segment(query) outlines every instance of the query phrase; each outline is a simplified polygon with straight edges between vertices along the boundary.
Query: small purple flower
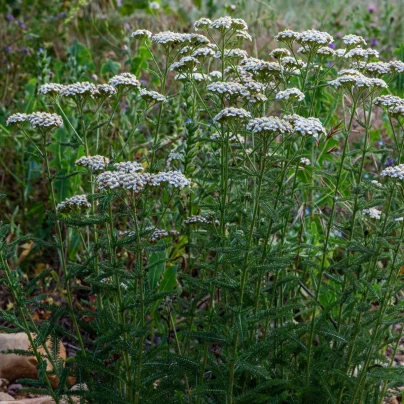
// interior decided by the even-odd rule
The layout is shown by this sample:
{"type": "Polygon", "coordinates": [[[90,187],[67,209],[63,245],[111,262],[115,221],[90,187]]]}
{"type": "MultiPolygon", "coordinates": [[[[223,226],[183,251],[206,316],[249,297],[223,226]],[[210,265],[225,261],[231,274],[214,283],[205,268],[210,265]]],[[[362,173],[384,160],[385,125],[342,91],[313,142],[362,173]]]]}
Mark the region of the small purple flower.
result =
{"type": "Polygon", "coordinates": [[[27,28],[26,27],[26,25],[23,21],[19,21],[18,23],[20,28],[23,29],[27,28]]]}
{"type": "Polygon", "coordinates": [[[19,50],[19,51],[24,54],[27,55],[31,54],[30,53],[29,49],[25,47],[24,47],[19,50]]]}
{"type": "Polygon", "coordinates": [[[378,40],[375,38],[373,38],[370,43],[370,46],[376,46],[378,44],[378,40]]]}
{"type": "Polygon", "coordinates": [[[122,6],[122,1],[121,0],[117,0],[117,6],[118,8],[122,6]]]}
{"type": "Polygon", "coordinates": [[[129,23],[125,23],[124,26],[127,31],[131,30],[131,27],[129,23]]]}
{"type": "Polygon", "coordinates": [[[338,38],[341,38],[342,37],[342,33],[340,32],[339,32],[335,35],[337,39],[338,38]]]}
{"type": "Polygon", "coordinates": [[[382,146],[384,144],[383,140],[379,140],[378,143],[379,146],[382,146]]]}
{"type": "Polygon", "coordinates": [[[185,121],[186,124],[190,124],[192,121],[192,119],[191,118],[187,118],[185,121]]]}
{"type": "Polygon", "coordinates": [[[310,209],[309,208],[305,208],[305,212],[307,216],[308,215],[310,214],[310,209]]]}
{"type": "Polygon", "coordinates": [[[390,166],[394,165],[394,161],[390,156],[384,164],[386,166],[390,166]]]}
{"type": "Polygon", "coordinates": [[[331,49],[335,49],[336,47],[337,46],[333,43],[331,43],[328,45],[331,49]]]}
{"type": "Polygon", "coordinates": [[[10,54],[12,52],[12,48],[9,46],[5,46],[3,49],[6,54],[10,54]]]}
{"type": "Polygon", "coordinates": [[[9,21],[13,21],[14,20],[14,16],[10,13],[9,12],[6,16],[6,19],[9,21]]]}
{"type": "Polygon", "coordinates": [[[376,11],[376,7],[375,5],[371,5],[368,7],[368,11],[371,13],[377,12],[376,11]]]}

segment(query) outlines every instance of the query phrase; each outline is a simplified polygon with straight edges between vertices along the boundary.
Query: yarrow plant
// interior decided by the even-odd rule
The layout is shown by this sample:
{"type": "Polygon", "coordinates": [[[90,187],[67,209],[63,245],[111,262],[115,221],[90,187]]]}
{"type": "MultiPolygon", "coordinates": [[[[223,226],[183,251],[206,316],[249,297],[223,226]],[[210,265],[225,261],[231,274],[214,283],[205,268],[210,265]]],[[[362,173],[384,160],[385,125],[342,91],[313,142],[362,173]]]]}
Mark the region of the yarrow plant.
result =
{"type": "Polygon", "coordinates": [[[402,196],[404,132],[404,100],[388,87],[404,70],[401,61],[375,61],[380,55],[361,36],[349,34],[342,37],[343,49],[332,50],[333,37],[326,32],[314,30],[298,32],[287,29],[274,36],[279,45],[261,60],[240,47],[251,38],[246,21],[226,16],[213,20],[204,17],[194,23],[195,33],[157,32],[137,28],[130,36],[137,51],[150,54],[146,71],[115,74],[105,83],[44,83],[37,92],[50,112],[16,113],[5,122],[17,133],[22,133],[46,180],[42,189],[49,189],[48,218],[53,227],[48,241],[28,236],[20,239],[8,237],[9,227],[1,225],[0,263],[5,285],[16,302],[17,312],[1,312],[13,331],[26,331],[39,364],[39,381],[31,381],[35,391],[47,391],[55,402],[73,401],[67,378],[72,375],[87,388],[80,391],[81,403],[155,403],[162,399],[175,403],[295,402],[370,403],[381,403],[401,383],[403,368],[394,366],[404,329],[400,324],[403,305],[400,296],[402,277],[404,221],[402,196]],[[40,247],[53,252],[53,267],[23,286],[25,278],[11,266],[12,252],[29,238],[40,247]],[[36,284],[51,273],[63,294],[62,304],[44,304],[36,284]],[[46,348],[50,338],[54,348],[61,337],[71,342],[77,352],[63,364],[55,349],[46,348]],[[383,115],[390,138],[376,144],[373,112],[377,107],[383,115]],[[50,313],[48,320],[36,321],[31,306],[45,307],[50,313]],[[56,376],[60,386],[53,390],[50,376],[56,376]]]}

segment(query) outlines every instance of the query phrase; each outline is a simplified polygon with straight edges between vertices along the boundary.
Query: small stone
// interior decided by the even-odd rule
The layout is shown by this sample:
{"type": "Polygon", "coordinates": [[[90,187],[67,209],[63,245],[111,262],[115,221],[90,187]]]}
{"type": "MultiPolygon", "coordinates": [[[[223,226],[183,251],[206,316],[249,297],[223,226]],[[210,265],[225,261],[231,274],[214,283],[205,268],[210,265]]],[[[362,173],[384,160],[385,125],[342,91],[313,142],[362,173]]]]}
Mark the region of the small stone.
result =
{"type": "Polygon", "coordinates": [[[21,384],[13,383],[8,386],[8,394],[10,394],[12,396],[16,396],[23,387],[21,384]]]}
{"type": "Polygon", "coordinates": [[[6,393],[2,392],[0,392],[0,402],[5,401],[15,401],[14,397],[13,397],[10,395],[6,393]]]}

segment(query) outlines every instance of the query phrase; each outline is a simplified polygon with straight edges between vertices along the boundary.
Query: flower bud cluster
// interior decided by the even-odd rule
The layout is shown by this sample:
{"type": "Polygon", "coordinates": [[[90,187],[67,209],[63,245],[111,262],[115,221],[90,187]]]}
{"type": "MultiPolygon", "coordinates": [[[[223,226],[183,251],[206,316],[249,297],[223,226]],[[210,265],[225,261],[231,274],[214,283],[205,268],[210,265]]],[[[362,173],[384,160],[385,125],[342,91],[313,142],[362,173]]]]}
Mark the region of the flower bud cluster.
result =
{"type": "Polygon", "coordinates": [[[389,167],[388,167],[382,171],[380,175],[383,177],[397,178],[401,180],[402,179],[404,179],[404,164],[398,164],[400,165],[389,167]]]}
{"type": "Polygon", "coordinates": [[[189,217],[184,220],[184,224],[193,224],[198,223],[207,224],[211,223],[211,221],[202,216],[198,215],[194,215],[189,217]]]}
{"type": "Polygon", "coordinates": [[[377,209],[373,208],[368,208],[370,209],[366,209],[362,210],[362,212],[364,215],[368,215],[372,218],[378,220],[382,219],[381,218],[381,211],[377,209]]]}
{"type": "Polygon", "coordinates": [[[71,211],[78,210],[83,210],[91,207],[91,205],[88,201],[86,195],[76,195],[58,204],[56,208],[56,211],[60,213],[67,213],[71,211]]]}
{"type": "Polygon", "coordinates": [[[135,75],[125,72],[127,73],[121,73],[123,74],[113,76],[109,81],[109,85],[119,89],[120,88],[131,87],[138,88],[140,87],[140,83],[137,79],[135,75]]]}
{"type": "Polygon", "coordinates": [[[96,156],[84,156],[78,159],[75,163],[76,165],[88,168],[91,172],[104,170],[108,165],[110,160],[107,157],[99,155],[94,155],[96,156]]]}
{"type": "Polygon", "coordinates": [[[251,118],[251,114],[243,108],[238,108],[230,107],[224,109],[217,114],[213,119],[216,122],[223,122],[238,119],[242,119],[251,118]]]}
{"type": "Polygon", "coordinates": [[[265,117],[251,119],[247,125],[247,130],[251,131],[255,133],[262,133],[260,134],[270,133],[283,134],[292,132],[292,126],[287,122],[275,116],[265,117]]]}

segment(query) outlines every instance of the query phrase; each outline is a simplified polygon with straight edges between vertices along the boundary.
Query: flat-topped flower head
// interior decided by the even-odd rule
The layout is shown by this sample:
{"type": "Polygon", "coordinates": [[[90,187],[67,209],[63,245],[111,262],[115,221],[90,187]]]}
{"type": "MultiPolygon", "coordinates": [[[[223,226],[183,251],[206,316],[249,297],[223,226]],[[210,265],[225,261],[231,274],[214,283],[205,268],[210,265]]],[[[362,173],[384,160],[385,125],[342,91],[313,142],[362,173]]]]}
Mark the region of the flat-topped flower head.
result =
{"type": "Polygon", "coordinates": [[[281,91],[276,94],[275,98],[279,100],[288,100],[301,102],[305,98],[304,93],[303,93],[297,88],[290,88],[283,91],[281,91]]]}
{"type": "Polygon", "coordinates": [[[243,40],[247,40],[252,41],[252,37],[251,36],[247,31],[243,30],[236,30],[235,38],[240,41],[243,40]]]}
{"type": "Polygon", "coordinates": [[[219,71],[211,71],[209,74],[210,77],[216,80],[221,80],[222,78],[222,73],[219,71]]]}
{"type": "Polygon", "coordinates": [[[326,135],[326,131],[321,122],[318,118],[311,117],[307,118],[301,117],[293,121],[293,131],[299,133],[304,136],[311,136],[318,140],[321,135],[326,135]]]}
{"type": "Polygon", "coordinates": [[[273,50],[268,54],[272,57],[276,59],[278,59],[281,57],[290,56],[290,52],[288,49],[284,48],[277,48],[273,50]]]}
{"type": "Polygon", "coordinates": [[[387,88],[387,83],[380,79],[376,78],[369,78],[359,73],[360,74],[345,74],[340,76],[336,79],[332,81],[328,81],[330,85],[336,88],[343,88],[341,87],[347,88],[356,87],[360,89],[366,88],[373,91],[379,89],[387,88]]]}
{"type": "Polygon", "coordinates": [[[44,95],[55,96],[59,96],[61,91],[64,89],[64,85],[56,83],[46,83],[48,84],[44,84],[39,88],[38,93],[39,94],[44,95]]]}
{"type": "Polygon", "coordinates": [[[142,171],[144,170],[143,166],[140,163],[132,161],[126,161],[128,162],[124,162],[114,163],[113,165],[116,171],[120,172],[127,173],[142,171]]]}
{"type": "Polygon", "coordinates": [[[248,26],[244,20],[240,19],[234,19],[228,16],[227,16],[216,19],[209,26],[209,28],[218,30],[222,32],[224,32],[230,30],[230,29],[238,31],[244,31],[248,29],[248,26]]]}
{"type": "Polygon", "coordinates": [[[338,59],[339,58],[345,57],[348,51],[348,49],[343,48],[335,50],[335,55],[338,59]]]}
{"type": "Polygon", "coordinates": [[[400,179],[400,180],[404,179],[404,164],[400,164],[396,166],[392,166],[388,167],[382,171],[380,175],[383,177],[396,178],[400,179]]]}
{"type": "Polygon", "coordinates": [[[93,92],[97,91],[96,90],[96,86],[92,83],[86,82],[78,82],[69,85],[65,85],[62,90],[61,88],[60,95],[62,97],[70,98],[81,97],[79,98],[84,97],[92,96],[93,92]]]}
{"type": "Polygon", "coordinates": [[[107,157],[99,155],[94,155],[96,156],[84,156],[78,159],[75,163],[76,165],[88,168],[91,172],[104,170],[108,165],[110,160],[107,157]]]}
{"type": "Polygon", "coordinates": [[[286,134],[292,132],[292,126],[286,121],[274,116],[267,117],[255,118],[250,120],[247,125],[247,130],[254,133],[263,134],[273,133],[271,134],[286,134]]]}
{"type": "Polygon", "coordinates": [[[198,34],[192,33],[190,34],[180,34],[183,42],[188,42],[192,45],[196,46],[197,45],[210,45],[210,40],[205,36],[198,34]]]}
{"type": "Polygon", "coordinates": [[[311,51],[311,48],[308,46],[305,46],[301,47],[297,49],[297,53],[300,53],[304,55],[308,55],[311,51]]]}
{"type": "Polygon", "coordinates": [[[347,58],[351,58],[357,61],[364,60],[366,61],[370,58],[379,58],[379,54],[376,50],[369,48],[370,49],[365,49],[358,47],[357,47],[350,50],[346,53],[344,57],[347,58]]]}
{"type": "Polygon", "coordinates": [[[363,215],[367,215],[374,219],[379,220],[381,219],[381,211],[375,208],[371,208],[367,209],[363,209],[362,211],[363,215]]]}
{"type": "Polygon", "coordinates": [[[397,61],[390,61],[389,64],[390,68],[392,72],[397,73],[399,74],[404,73],[404,62],[396,60],[397,61]]]}
{"type": "Polygon", "coordinates": [[[108,98],[117,93],[116,88],[108,84],[98,84],[92,94],[93,98],[108,98]]]}
{"type": "Polygon", "coordinates": [[[398,104],[389,108],[388,111],[389,115],[390,115],[396,118],[403,118],[404,116],[404,103],[402,104],[398,104]]]}
{"type": "Polygon", "coordinates": [[[170,66],[169,70],[171,71],[175,70],[179,72],[192,72],[195,67],[199,62],[195,57],[189,56],[185,56],[177,62],[174,63],[170,66]]]}
{"type": "Polygon", "coordinates": [[[133,38],[137,40],[141,40],[150,39],[152,36],[152,32],[142,29],[140,29],[135,31],[131,34],[131,38],[133,38]]]}
{"type": "Polygon", "coordinates": [[[374,99],[374,105],[387,108],[392,107],[398,105],[404,105],[404,99],[401,98],[397,96],[389,95],[384,95],[378,97],[374,99]]]}
{"type": "Polygon", "coordinates": [[[279,33],[275,36],[275,39],[280,42],[283,42],[289,44],[293,43],[296,39],[298,37],[299,33],[288,29],[285,30],[279,33]]]}
{"type": "Polygon", "coordinates": [[[264,81],[269,79],[274,78],[280,77],[283,69],[279,63],[275,62],[269,62],[261,60],[254,58],[243,59],[240,63],[240,67],[242,71],[252,73],[254,77],[260,80],[264,81]]]}
{"type": "Polygon", "coordinates": [[[300,164],[309,166],[310,164],[311,166],[311,163],[309,159],[308,158],[304,158],[304,157],[300,159],[300,164]]]}
{"type": "Polygon", "coordinates": [[[353,76],[357,75],[358,76],[362,76],[362,73],[355,69],[343,69],[337,73],[338,76],[342,76],[346,75],[353,76]]]}
{"type": "MultiPolygon", "coordinates": [[[[225,58],[234,59],[244,59],[248,58],[248,53],[244,50],[236,48],[232,49],[225,49],[224,52],[224,56],[225,58]]],[[[216,52],[215,57],[219,60],[222,56],[221,52],[216,52]]]]}
{"type": "Polygon", "coordinates": [[[184,176],[181,172],[177,171],[170,171],[166,172],[160,172],[156,174],[151,174],[148,178],[148,185],[153,186],[159,186],[165,183],[174,187],[180,189],[190,186],[191,181],[184,176]]]}
{"type": "Polygon", "coordinates": [[[77,195],[67,199],[57,205],[56,210],[59,213],[67,213],[73,211],[78,211],[87,209],[91,207],[91,205],[88,201],[87,199],[87,195],[83,194],[84,195],[77,195]]]}
{"type": "Polygon", "coordinates": [[[30,123],[34,128],[38,127],[44,129],[50,129],[59,127],[63,126],[63,121],[62,117],[54,113],[38,112],[36,112],[29,115],[28,116],[28,120],[30,123]]]}
{"type": "Polygon", "coordinates": [[[291,114],[289,115],[285,115],[282,119],[292,124],[293,125],[295,121],[299,120],[299,119],[303,118],[303,117],[297,114],[291,114]]]}
{"type": "Polygon", "coordinates": [[[298,34],[296,38],[296,42],[303,46],[316,47],[326,46],[334,41],[333,37],[329,33],[315,30],[307,30],[298,34]]]}
{"type": "Polygon", "coordinates": [[[223,82],[219,81],[208,85],[207,90],[214,93],[230,96],[245,96],[249,95],[249,93],[247,89],[241,84],[236,82],[223,82]]]}
{"type": "Polygon", "coordinates": [[[109,81],[109,85],[110,85],[118,89],[129,88],[138,88],[140,87],[140,83],[137,79],[135,75],[127,72],[125,73],[121,73],[123,74],[113,76],[109,81]]]}
{"type": "Polygon", "coordinates": [[[301,68],[305,66],[305,63],[301,60],[293,58],[295,57],[286,56],[284,57],[282,57],[280,61],[283,67],[292,68],[301,68]]]}
{"type": "Polygon", "coordinates": [[[197,32],[198,29],[202,29],[205,30],[209,28],[212,23],[212,22],[210,19],[206,18],[201,18],[195,22],[194,23],[194,28],[197,32]]]}
{"type": "Polygon", "coordinates": [[[349,47],[354,47],[362,45],[364,45],[366,46],[367,44],[364,38],[361,36],[350,34],[349,34],[342,37],[342,41],[349,47]]]}
{"type": "Polygon", "coordinates": [[[194,216],[187,217],[184,221],[184,224],[207,224],[212,223],[208,219],[202,216],[198,215],[194,215],[194,216]]]}
{"type": "Polygon", "coordinates": [[[140,89],[140,91],[139,93],[141,98],[145,100],[146,102],[151,103],[155,103],[164,102],[166,101],[166,97],[159,93],[155,91],[151,91],[144,89],[140,89]]]}
{"type": "Polygon", "coordinates": [[[376,62],[369,62],[371,63],[363,62],[359,62],[360,68],[365,72],[373,76],[378,77],[392,72],[390,64],[385,62],[378,61],[376,62]]]}
{"type": "Polygon", "coordinates": [[[175,46],[186,41],[185,40],[184,34],[172,32],[170,31],[165,31],[153,35],[151,38],[153,42],[164,46],[165,47],[175,46]]]}
{"type": "Polygon", "coordinates": [[[224,109],[217,114],[213,119],[215,122],[223,122],[235,120],[240,119],[244,119],[251,118],[251,114],[243,108],[238,108],[230,107],[224,109]]]}
{"type": "Polygon", "coordinates": [[[180,73],[174,77],[174,80],[179,81],[183,81],[183,82],[187,81],[191,81],[193,80],[197,82],[211,81],[211,77],[205,74],[197,73],[180,73]]]}
{"type": "Polygon", "coordinates": [[[200,59],[205,59],[208,57],[213,57],[217,54],[216,53],[211,47],[202,47],[198,48],[193,52],[191,56],[199,60],[200,59]]]}
{"type": "Polygon", "coordinates": [[[324,47],[321,47],[316,50],[316,54],[321,58],[331,57],[335,56],[335,50],[327,46],[324,47]]]}
{"type": "Polygon", "coordinates": [[[13,125],[19,125],[27,121],[28,121],[28,117],[30,116],[24,113],[17,113],[12,115],[7,119],[6,123],[8,126],[13,125]]]}

